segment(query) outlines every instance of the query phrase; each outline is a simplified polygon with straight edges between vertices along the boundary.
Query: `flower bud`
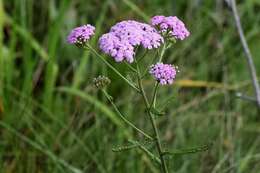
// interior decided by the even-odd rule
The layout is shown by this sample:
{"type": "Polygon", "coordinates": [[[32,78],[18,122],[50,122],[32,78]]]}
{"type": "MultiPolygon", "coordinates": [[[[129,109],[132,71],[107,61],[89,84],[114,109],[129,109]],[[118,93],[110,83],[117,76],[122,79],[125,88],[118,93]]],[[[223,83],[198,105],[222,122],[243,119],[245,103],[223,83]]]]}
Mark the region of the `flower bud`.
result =
{"type": "Polygon", "coordinates": [[[93,83],[97,89],[102,89],[107,86],[111,83],[111,81],[108,77],[104,76],[101,76],[101,75],[93,79],[93,83]]]}

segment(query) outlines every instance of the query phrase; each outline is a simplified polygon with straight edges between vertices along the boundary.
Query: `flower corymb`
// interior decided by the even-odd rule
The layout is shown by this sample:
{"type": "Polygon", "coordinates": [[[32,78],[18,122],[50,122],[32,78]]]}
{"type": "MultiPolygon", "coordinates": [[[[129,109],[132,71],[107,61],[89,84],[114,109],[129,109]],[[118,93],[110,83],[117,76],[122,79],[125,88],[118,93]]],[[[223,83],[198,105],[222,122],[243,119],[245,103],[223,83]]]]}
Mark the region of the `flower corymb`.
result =
{"type": "Polygon", "coordinates": [[[105,53],[110,55],[111,56],[118,62],[125,60],[130,63],[132,63],[134,59],[135,52],[134,51],[135,46],[141,46],[148,49],[158,48],[164,41],[162,36],[156,31],[156,29],[149,25],[144,23],[138,22],[133,20],[129,20],[127,21],[123,21],[118,23],[111,28],[109,33],[102,35],[100,39],[99,40],[99,46],[101,50],[105,53]]]}
{"type": "Polygon", "coordinates": [[[94,35],[95,31],[95,27],[89,24],[86,25],[85,25],[78,27],[74,28],[70,33],[67,38],[67,42],[71,44],[75,44],[79,46],[81,46],[85,44],[91,37],[92,36],[94,35]]]}
{"type": "Polygon", "coordinates": [[[173,65],[169,64],[158,63],[156,64],[151,66],[149,71],[150,73],[161,85],[172,84],[175,78],[177,72],[175,67],[173,65]]]}
{"type": "Polygon", "coordinates": [[[170,36],[174,37],[176,39],[183,40],[190,35],[190,33],[185,26],[185,24],[179,19],[175,16],[171,16],[167,17],[163,16],[154,16],[153,18],[152,16],[151,23],[152,25],[158,27],[158,28],[160,31],[161,32],[166,32],[168,31],[170,36]]]}

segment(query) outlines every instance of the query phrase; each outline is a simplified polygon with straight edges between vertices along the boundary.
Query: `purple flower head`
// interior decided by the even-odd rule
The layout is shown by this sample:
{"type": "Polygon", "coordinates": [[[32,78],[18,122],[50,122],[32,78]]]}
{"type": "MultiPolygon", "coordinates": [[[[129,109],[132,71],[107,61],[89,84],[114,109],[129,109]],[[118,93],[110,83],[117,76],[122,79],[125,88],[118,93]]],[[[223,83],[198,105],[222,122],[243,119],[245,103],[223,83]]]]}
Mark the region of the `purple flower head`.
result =
{"type": "Polygon", "coordinates": [[[151,20],[151,24],[154,26],[161,24],[165,18],[165,16],[163,16],[157,15],[159,16],[154,16],[151,20]]]}
{"type": "Polygon", "coordinates": [[[149,71],[150,73],[161,85],[172,84],[175,78],[177,72],[175,67],[174,66],[169,64],[158,63],[156,64],[151,66],[149,71]]]}
{"type": "Polygon", "coordinates": [[[134,54],[134,47],[126,40],[120,40],[113,32],[102,35],[101,38],[99,40],[99,45],[101,49],[105,53],[110,55],[114,58],[116,62],[120,62],[124,60],[125,59],[130,63],[132,63],[134,59],[133,60],[134,54]]]}
{"type": "Polygon", "coordinates": [[[141,46],[148,49],[158,48],[163,42],[163,38],[156,30],[156,29],[151,26],[147,24],[131,20],[127,20],[129,21],[122,21],[111,27],[110,32],[101,36],[99,40],[99,44],[100,48],[104,53],[108,54],[113,57],[118,62],[125,60],[131,63],[133,62],[135,53],[134,50],[135,46],[141,46]]]}
{"type": "Polygon", "coordinates": [[[85,25],[78,27],[74,28],[70,33],[67,38],[67,42],[70,44],[75,44],[79,46],[81,46],[85,44],[91,37],[93,34],[94,36],[95,31],[95,27],[89,24],[86,25],[85,25]]]}
{"type": "Polygon", "coordinates": [[[184,40],[184,39],[190,35],[190,33],[185,26],[185,24],[179,19],[175,16],[171,16],[167,17],[163,16],[155,16],[151,18],[151,24],[159,28],[160,32],[164,32],[168,31],[170,35],[176,39],[184,40]]]}

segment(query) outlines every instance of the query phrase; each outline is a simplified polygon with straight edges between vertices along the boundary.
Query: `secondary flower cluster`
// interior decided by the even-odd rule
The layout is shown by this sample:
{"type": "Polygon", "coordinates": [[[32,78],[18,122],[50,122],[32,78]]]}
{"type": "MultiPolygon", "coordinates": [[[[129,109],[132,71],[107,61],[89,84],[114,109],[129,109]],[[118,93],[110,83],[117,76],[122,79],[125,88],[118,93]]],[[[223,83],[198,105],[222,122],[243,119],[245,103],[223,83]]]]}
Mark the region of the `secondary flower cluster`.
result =
{"type": "Polygon", "coordinates": [[[170,35],[176,39],[178,39],[182,40],[189,36],[190,34],[190,33],[185,26],[185,24],[179,19],[175,16],[171,16],[167,17],[163,16],[154,16],[153,18],[152,16],[151,23],[152,25],[158,27],[161,32],[166,32],[168,31],[170,35]]]}
{"type": "Polygon", "coordinates": [[[124,60],[129,61],[127,62],[132,63],[134,59],[135,52],[134,51],[135,46],[139,46],[140,45],[145,48],[149,49],[158,48],[161,44],[164,41],[162,36],[156,31],[156,29],[151,26],[147,24],[131,20],[127,20],[129,21],[123,21],[118,23],[111,28],[109,33],[103,34],[99,40],[99,45],[101,49],[104,53],[108,54],[114,58],[116,62],[120,62],[124,60]]]}
{"type": "MultiPolygon", "coordinates": [[[[144,23],[139,22],[132,20],[122,21],[111,27],[110,31],[107,33],[102,35],[99,40],[99,46],[102,51],[107,54],[113,57],[116,62],[120,62],[125,60],[130,63],[134,62],[135,52],[135,47],[140,46],[147,49],[159,48],[161,44],[164,43],[164,38],[170,38],[182,40],[188,37],[190,33],[185,26],[185,24],[175,16],[171,16],[167,17],[163,16],[155,16],[151,18],[151,25],[144,23]],[[155,29],[157,27],[158,31],[155,29]]],[[[161,85],[172,84],[175,78],[176,74],[176,68],[172,65],[168,64],[164,64],[160,62],[150,67],[150,73],[161,85]]],[[[67,42],[79,46],[86,46],[87,41],[94,35],[95,31],[95,27],[88,24],[73,29],[70,33],[67,38],[67,42]]],[[[102,87],[104,83],[108,82],[104,77],[100,77],[94,80],[97,87],[102,87]],[[107,81],[105,82],[99,82],[101,81],[107,81]]]]}
{"type": "Polygon", "coordinates": [[[94,36],[95,31],[95,27],[91,25],[87,24],[88,25],[84,25],[79,27],[74,28],[70,33],[67,38],[67,42],[71,44],[75,44],[79,46],[81,46],[85,44],[91,37],[93,34],[94,36]]]}
{"type": "Polygon", "coordinates": [[[150,71],[149,71],[151,75],[155,76],[154,77],[161,85],[172,84],[175,78],[176,74],[176,69],[173,65],[160,63],[156,63],[158,64],[153,65],[150,67],[150,71]]]}

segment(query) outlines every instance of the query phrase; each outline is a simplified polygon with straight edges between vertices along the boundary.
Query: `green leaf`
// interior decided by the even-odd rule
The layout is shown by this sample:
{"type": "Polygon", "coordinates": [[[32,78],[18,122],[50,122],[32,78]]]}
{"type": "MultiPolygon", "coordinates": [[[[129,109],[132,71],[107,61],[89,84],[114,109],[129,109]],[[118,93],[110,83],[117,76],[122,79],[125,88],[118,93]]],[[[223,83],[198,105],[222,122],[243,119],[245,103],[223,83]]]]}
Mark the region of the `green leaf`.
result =
{"type": "Polygon", "coordinates": [[[119,152],[126,151],[139,147],[140,145],[136,143],[136,144],[125,145],[119,146],[112,148],[112,151],[115,152],[119,152]]]}
{"type": "Polygon", "coordinates": [[[147,139],[143,141],[129,140],[129,144],[130,143],[132,144],[123,145],[112,148],[112,151],[115,152],[120,152],[129,150],[143,146],[143,147],[147,147],[147,148],[151,146],[155,141],[156,140],[149,140],[147,139]]]}
{"type": "Polygon", "coordinates": [[[207,151],[208,150],[212,147],[213,143],[209,143],[209,144],[197,147],[190,148],[186,149],[182,149],[167,151],[163,152],[164,155],[178,155],[191,154],[199,152],[207,151]]]}

